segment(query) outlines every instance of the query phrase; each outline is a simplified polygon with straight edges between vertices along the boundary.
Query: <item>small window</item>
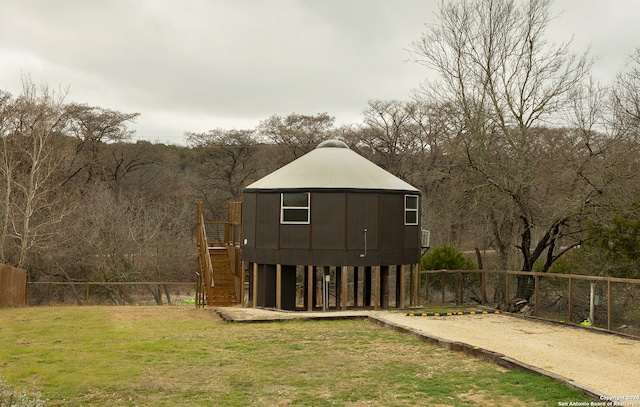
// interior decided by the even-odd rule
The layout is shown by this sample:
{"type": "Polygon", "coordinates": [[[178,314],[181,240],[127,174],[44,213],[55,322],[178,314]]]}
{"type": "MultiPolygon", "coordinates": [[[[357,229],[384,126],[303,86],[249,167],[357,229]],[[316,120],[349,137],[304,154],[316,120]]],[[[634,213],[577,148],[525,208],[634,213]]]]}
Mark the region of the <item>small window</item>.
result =
{"type": "Polygon", "coordinates": [[[419,208],[418,204],[419,200],[417,195],[405,195],[405,225],[418,225],[418,212],[419,214],[418,208],[419,208]]]}
{"type": "Polygon", "coordinates": [[[310,222],[309,212],[310,206],[310,193],[281,193],[281,224],[309,224],[310,222]]]}

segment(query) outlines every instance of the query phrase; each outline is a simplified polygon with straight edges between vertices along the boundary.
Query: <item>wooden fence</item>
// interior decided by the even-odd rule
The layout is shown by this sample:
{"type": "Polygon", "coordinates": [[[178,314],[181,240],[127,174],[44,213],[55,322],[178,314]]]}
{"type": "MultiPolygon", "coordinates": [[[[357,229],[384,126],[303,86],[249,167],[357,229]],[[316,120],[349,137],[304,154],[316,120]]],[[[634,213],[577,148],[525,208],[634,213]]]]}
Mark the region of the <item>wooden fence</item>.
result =
{"type": "Polygon", "coordinates": [[[575,323],[579,323],[588,318],[594,325],[611,330],[630,325],[640,327],[640,279],[630,279],[581,275],[495,270],[436,270],[422,272],[424,284],[421,295],[425,303],[449,303],[468,304],[472,303],[497,304],[511,298],[515,295],[518,276],[530,276],[534,281],[534,292],[529,302],[534,316],[575,323]]]}
{"type": "Polygon", "coordinates": [[[26,305],[26,279],[26,271],[24,270],[9,266],[0,264],[0,307],[21,307],[26,305]]]}

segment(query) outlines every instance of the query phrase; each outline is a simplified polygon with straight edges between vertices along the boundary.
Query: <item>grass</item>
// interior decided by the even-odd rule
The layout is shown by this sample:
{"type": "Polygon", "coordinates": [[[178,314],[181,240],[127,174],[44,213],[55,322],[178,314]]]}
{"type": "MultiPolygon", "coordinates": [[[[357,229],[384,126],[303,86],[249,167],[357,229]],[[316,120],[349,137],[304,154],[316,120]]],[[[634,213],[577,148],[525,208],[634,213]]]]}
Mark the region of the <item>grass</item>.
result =
{"type": "Polygon", "coordinates": [[[198,405],[243,406],[251,405],[342,406],[476,406],[540,406],[557,405],[558,401],[590,401],[587,397],[547,378],[516,371],[505,371],[497,366],[428,344],[410,336],[363,321],[293,321],[258,324],[223,323],[209,311],[186,306],[158,307],[71,307],[0,309],[0,372],[6,384],[29,391],[39,390],[52,406],[99,405],[122,405],[185,406],[198,405]]]}

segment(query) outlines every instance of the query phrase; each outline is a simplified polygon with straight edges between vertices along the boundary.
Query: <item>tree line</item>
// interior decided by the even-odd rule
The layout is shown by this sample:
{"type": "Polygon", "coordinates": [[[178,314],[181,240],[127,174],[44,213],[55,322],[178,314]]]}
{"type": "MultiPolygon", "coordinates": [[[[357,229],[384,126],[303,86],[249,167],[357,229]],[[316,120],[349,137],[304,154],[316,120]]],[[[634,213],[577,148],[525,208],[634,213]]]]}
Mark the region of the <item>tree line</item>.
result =
{"type": "MultiPolygon", "coordinates": [[[[636,51],[608,86],[592,78],[593,58],[570,52],[570,43],[551,43],[544,35],[550,19],[550,0],[534,0],[522,4],[505,0],[442,2],[436,23],[410,46],[411,58],[437,74],[436,80],[424,83],[406,100],[371,100],[364,109],[361,123],[337,126],[330,113],[273,115],[250,129],[214,129],[204,133],[185,132],[186,147],[135,141],[131,127],[138,115],[67,101],[67,92],[34,85],[27,77],[19,96],[0,91],[0,262],[28,269],[32,280],[53,279],[68,281],[160,281],[193,279],[195,268],[195,202],[203,202],[207,219],[225,219],[227,201],[241,200],[243,187],[315,148],[323,139],[338,138],[362,155],[423,191],[422,226],[431,231],[432,245],[449,244],[462,249],[496,253],[493,261],[480,267],[544,271],[560,270],[579,273],[640,277],[639,149],[640,145],[640,51],[636,51]]],[[[534,280],[521,278],[517,294],[528,299],[534,280]]]]}

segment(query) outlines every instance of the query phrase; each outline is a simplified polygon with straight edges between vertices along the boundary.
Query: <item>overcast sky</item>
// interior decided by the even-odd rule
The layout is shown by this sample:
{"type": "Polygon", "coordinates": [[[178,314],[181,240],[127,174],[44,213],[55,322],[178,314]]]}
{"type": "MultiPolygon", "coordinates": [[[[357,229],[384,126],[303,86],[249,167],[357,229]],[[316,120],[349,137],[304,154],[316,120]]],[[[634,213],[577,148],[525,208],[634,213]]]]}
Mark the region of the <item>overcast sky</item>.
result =
{"type": "MultiPolygon", "coordinates": [[[[63,85],[71,88],[68,100],[141,115],[134,126],[137,138],[158,142],[184,144],[184,131],[202,132],[216,128],[252,128],[271,115],[330,113],[338,124],[358,123],[369,99],[409,99],[412,90],[430,73],[424,67],[408,61],[407,47],[426,30],[424,25],[434,22],[439,3],[435,0],[7,0],[0,0],[0,88],[17,96],[21,91],[21,75],[29,75],[35,84],[45,83],[54,90],[63,85]]],[[[640,47],[640,0],[556,0],[554,11],[562,14],[548,30],[550,37],[559,42],[574,37],[574,49],[580,52],[591,46],[591,55],[598,58],[594,72],[602,81],[613,79],[635,47],[640,47]]]]}

